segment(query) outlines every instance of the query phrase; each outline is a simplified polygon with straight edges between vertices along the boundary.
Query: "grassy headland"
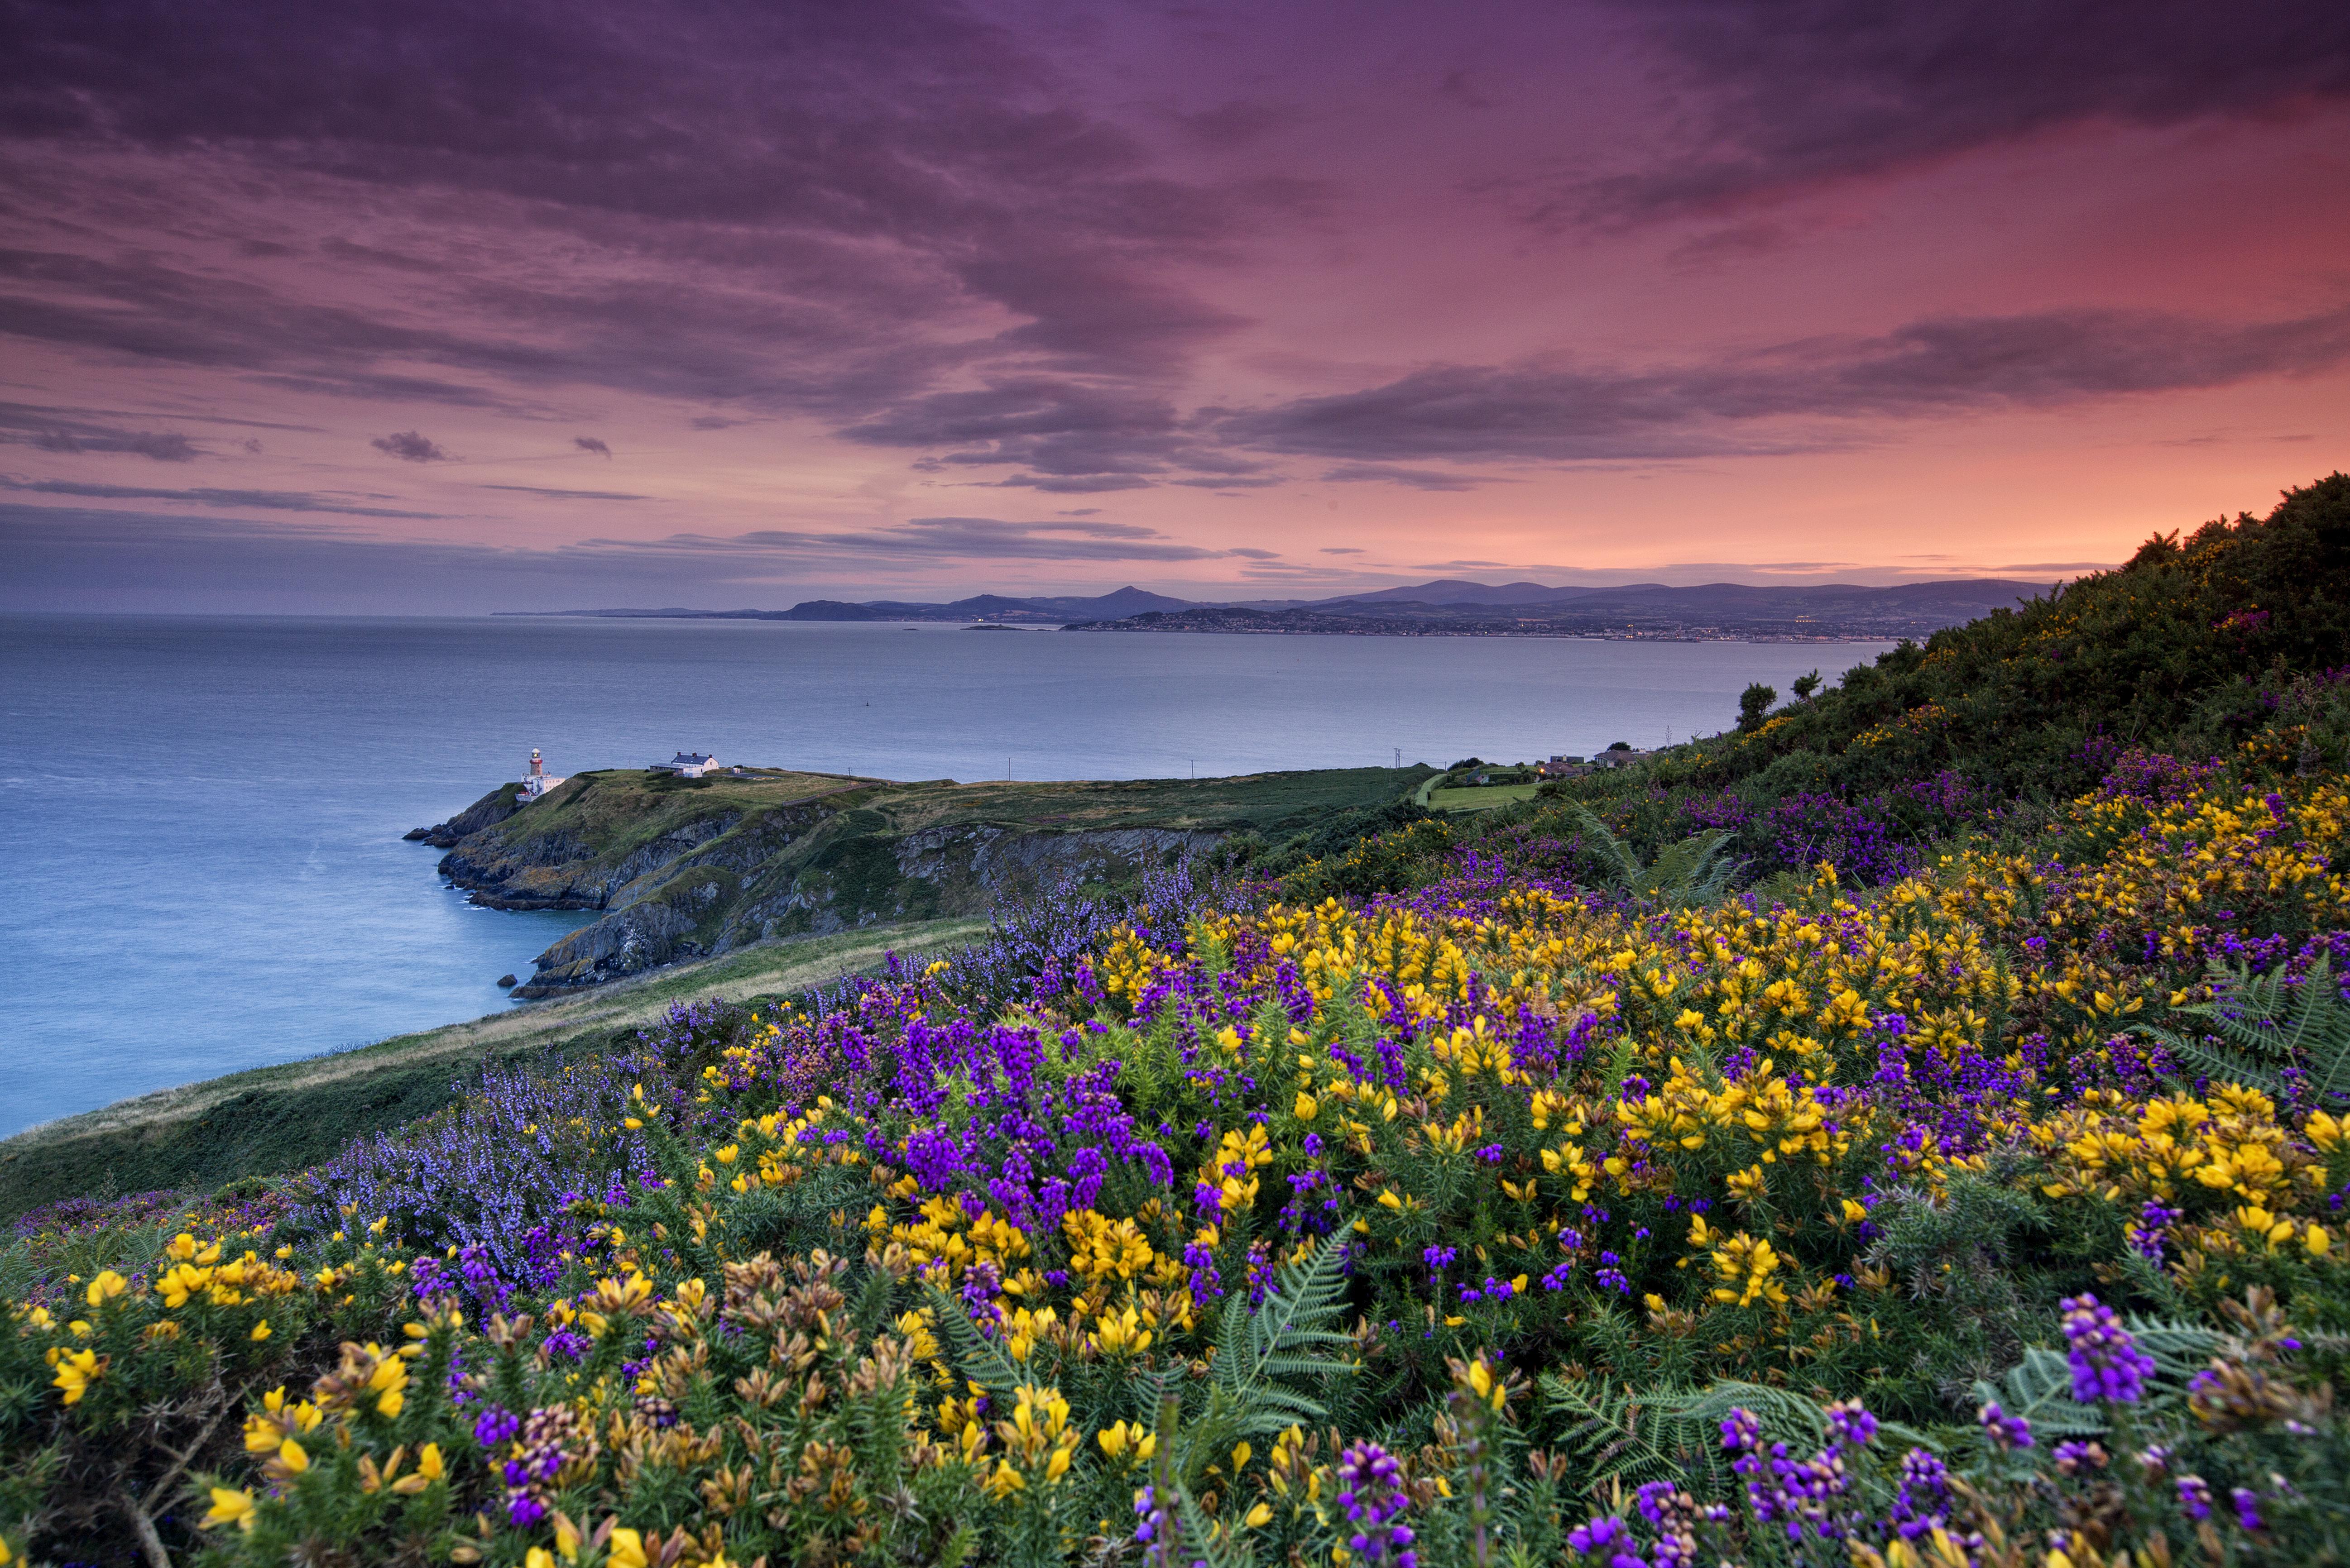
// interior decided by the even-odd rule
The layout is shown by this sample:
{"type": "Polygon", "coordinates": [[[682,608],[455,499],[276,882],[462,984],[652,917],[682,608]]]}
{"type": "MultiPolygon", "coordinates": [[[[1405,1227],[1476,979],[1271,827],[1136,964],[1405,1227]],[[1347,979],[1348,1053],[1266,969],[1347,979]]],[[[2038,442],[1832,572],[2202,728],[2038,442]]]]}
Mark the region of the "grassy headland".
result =
{"type": "Polygon", "coordinates": [[[1049,783],[906,783],[783,772],[692,780],[625,769],[579,774],[537,803],[458,840],[441,867],[479,901],[499,907],[604,909],[604,918],[551,947],[518,993],[545,996],[774,938],[853,930],[877,923],[971,916],[1066,881],[1108,885],[1131,879],[1143,867],[1240,836],[1268,845],[1284,842],[1401,798],[1430,770],[1365,768],[1274,773],[1224,778],[1049,783]]]}

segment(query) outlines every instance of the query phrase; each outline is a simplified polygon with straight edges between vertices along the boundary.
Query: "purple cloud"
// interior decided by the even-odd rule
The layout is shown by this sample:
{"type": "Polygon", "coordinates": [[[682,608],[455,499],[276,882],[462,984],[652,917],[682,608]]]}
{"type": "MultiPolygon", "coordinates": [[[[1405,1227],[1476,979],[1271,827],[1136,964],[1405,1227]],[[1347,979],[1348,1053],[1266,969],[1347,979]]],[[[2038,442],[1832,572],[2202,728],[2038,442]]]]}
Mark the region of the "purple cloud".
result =
{"type": "Polygon", "coordinates": [[[20,492],[88,498],[177,501],[211,507],[322,513],[387,519],[430,520],[445,515],[434,513],[355,505],[340,498],[311,493],[253,489],[197,488],[173,489],[48,480],[28,481],[0,477],[0,488],[20,492]]]}
{"type": "Polygon", "coordinates": [[[2197,0],[2081,0],[2054,6],[2035,0],[1983,0],[1965,5],[1886,5],[1875,0],[1796,0],[1764,5],[1744,0],[1615,0],[1667,59],[1675,101],[1694,130],[1682,148],[1639,169],[1575,182],[1533,208],[1536,222],[1663,216],[1711,209],[1826,181],[1877,173],[2087,121],[2159,127],[2210,117],[2262,119],[2316,102],[2350,100],[2350,6],[2304,0],[2232,9],[2197,0]]]}
{"type": "Polygon", "coordinates": [[[436,443],[414,430],[373,439],[369,444],[378,451],[404,461],[419,462],[450,461],[450,455],[436,443]]]}
{"type": "Polygon", "coordinates": [[[1739,357],[1654,370],[1549,365],[1431,368],[1363,391],[1295,400],[1261,410],[1222,416],[1216,430],[1224,440],[1260,450],[1355,460],[1358,472],[1386,458],[1603,462],[1711,454],[1814,450],[1856,440],[1841,421],[1911,419],[2013,407],[2053,407],[2117,396],[2228,385],[2263,376],[2314,374],[2350,361],[2350,307],[2299,319],[2235,324],[2146,313],[2085,311],[1918,321],[1878,337],[1797,340],[1739,357]]]}

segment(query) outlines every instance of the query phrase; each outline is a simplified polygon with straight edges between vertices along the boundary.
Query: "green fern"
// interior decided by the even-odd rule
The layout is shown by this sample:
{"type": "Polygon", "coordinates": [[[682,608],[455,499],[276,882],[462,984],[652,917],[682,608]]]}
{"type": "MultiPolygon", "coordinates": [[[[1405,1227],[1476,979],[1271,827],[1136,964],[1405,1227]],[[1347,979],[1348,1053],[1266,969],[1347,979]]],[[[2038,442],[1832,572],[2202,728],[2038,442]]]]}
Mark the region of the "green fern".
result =
{"type": "Polygon", "coordinates": [[[1587,805],[1576,804],[1573,813],[1587,850],[1601,863],[1603,880],[1629,898],[1672,907],[1687,907],[1711,903],[1726,894],[1742,862],[1717,857],[1732,835],[1727,828],[1709,829],[1662,847],[1652,863],[1643,865],[1630,846],[1616,835],[1587,805]]]}
{"type": "Polygon", "coordinates": [[[1564,1445],[1584,1464],[1586,1490],[1599,1493],[1618,1480],[1630,1487],[1653,1480],[1676,1479],[1703,1496],[1717,1496],[1729,1485],[1730,1471],[1721,1448],[1720,1428],[1733,1408],[1745,1408],[1760,1421],[1766,1441],[1784,1441],[1792,1448],[1818,1447],[1825,1436],[1825,1417],[1814,1401],[1781,1389],[1733,1380],[1718,1381],[1702,1388],[1653,1387],[1638,1393],[1613,1386],[1566,1382],[1554,1377],[1544,1380],[1553,1413],[1569,1419],[1564,1445]]]}
{"type": "Polygon", "coordinates": [[[982,1334],[972,1322],[960,1301],[926,1282],[925,1290],[933,1316],[964,1375],[997,1397],[1011,1397],[1021,1385],[1035,1381],[1034,1375],[1010,1359],[998,1342],[982,1334]]]}
{"type": "Polygon", "coordinates": [[[1618,1480],[1629,1487],[1682,1472],[1684,1462],[1659,1444],[1652,1407],[1609,1384],[1591,1384],[1545,1376],[1542,1381],[1553,1414],[1566,1420],[1559,1447],[1575,1459],[1583,1473],[1586,1492],[1596,1495],[1618,1480]]]}
{"type": "Polygon", "coordinates": [[[2255,978],[2246,966],[2214,962],[2210,967],[2213,999],[2174,1010],[2204,1023],[2202,1030],[2184,1032],[2147,1024],[2142,1031],[2178,1061],[2216,1080],[2230,1080],[2274,1095],[2284,1091],[2286,1070],[2300,1070],[2323,1101],[2350,1096],[2350,1006],[2344,1005],[2331,979],[2329,956],[2321,956],[2297,984],[2289,984],[2282,965],[2255,978]]]}
{"type": "Polygon", "coordinates": [[[2102,1435],[2107,1428],[2103,1405],[2080,1403],[2073,1399],[2070,1366],[2067,1355],[2038,1345],[2026,1348],[2022,1361],[2006,1374],[1998,1386],[1978,1379],[1972,1389],[1978,1406],[1997,1402],[2007,1416],[2026,1418],[2036,1432],[2067,1438],[2085,1438],[2102,1435]]]}
{"type": "MultiPolygon", "coordinates": [[[[1998,1384],[1977,1380],[1972,1390],[1978,1405],[1996,1400],[2007,1415],[2023,1417],[2039,1431],[2062,1438],[2087,1438],[2107,1429],[2104,1405],[2074,1400],[2069,1356],[2063,1351],[2033,1345],[1998,1384]]],[[[2125,1324],[2137,1343],[2157,1364],[2150,1397],[2177,1396],[2220,1347],[2222,1336],[2210,1328],[2178,1321],[2132,1316],[2125,1324]]]]}
{"type": "Polygon", "coordinates": [[[2183,1385],[2209,1365],[2210,1360],[2220,1348],[2223,1335],[2209,1327],[2168,1319],[2149,1319],[2133,1315],[2125,1324],[2140,1349],[2153,1357],[2158,1366],[2157,1381],[2183,1385]]]}
{"type": "Polygon", "coordinates": [[[1354,1349],[1353,1337],[1326,1326],[1337,1320],[1345,1306],[1342,1266],[1351,1231],[1343,1227],[1326,1241],[1307,1263],[1282,1265],[1262,1307],[1245,1312],[1236,1301],[1222,1314],[1212,1373],[1213,1390],[1238,1417],[1238,1431],[1252,1436],[1279,1431],[1292,1424],[1321,1421],[1328,1413],[1324,1404],[1289,1386],[1295,1382],[1319,1383],[1352,1369],[1352,1363],[1316,1352],[1354,1349]]]}
{"type": "MultiPolygon", "coordinates": [[[[1565,1381],[1554,1376],[1542,1380],[1552,1414],[1568,1421],[1561,1445],[1584,1466],[1586,1492],[1602,1494],[1617,1480],[1632,1487],[1651,1480],[1671,1479],[1702,1498],[1721,1498],[1736,1484],[1721,1440],[1721,1426],[1733,1409],[1744,1409],[1757,1420],[1764,1443],[1783,1442],[1794,1451],[1811,1451],[1827,1442],[1826,1413],[1815,1400],[1781,1388],[1735,1380],[1719,1380],[1701,1388],[1652,1387],[1638,1394],[1611,1385],[1565,1381]]],[[[1878,1440],[1888,1445],[1939,1449],[1944,1445],[1934,1436],[1896,1422],[1881,1422],[1878,1440]]]]}

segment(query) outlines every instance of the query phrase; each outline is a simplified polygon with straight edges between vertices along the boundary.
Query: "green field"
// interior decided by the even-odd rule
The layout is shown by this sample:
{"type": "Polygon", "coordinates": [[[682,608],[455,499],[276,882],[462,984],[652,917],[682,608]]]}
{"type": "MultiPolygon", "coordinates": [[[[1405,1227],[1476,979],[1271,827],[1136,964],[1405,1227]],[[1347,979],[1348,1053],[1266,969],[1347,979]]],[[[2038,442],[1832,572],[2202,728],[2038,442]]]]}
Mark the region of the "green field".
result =
{"type": "Polygon", "coordinates": [[[1449,812],[1478,811],[1534,797],[1540,786],[1534,784],[1475,787],[1445,787],[1429,792],[1428,803],[1433,809],[1449,812]]]}

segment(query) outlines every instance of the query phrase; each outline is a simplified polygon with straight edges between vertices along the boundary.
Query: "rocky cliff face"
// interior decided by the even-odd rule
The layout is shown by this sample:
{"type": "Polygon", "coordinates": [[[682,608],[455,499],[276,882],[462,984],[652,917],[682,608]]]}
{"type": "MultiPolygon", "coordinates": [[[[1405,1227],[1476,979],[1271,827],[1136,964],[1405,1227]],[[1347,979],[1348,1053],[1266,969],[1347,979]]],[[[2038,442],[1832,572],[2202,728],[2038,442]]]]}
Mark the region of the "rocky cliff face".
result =
{"type": "Polygon", "coordinates": [[[515,995],[540,999],[778,936],[828,934],[887,921],[987,912],[997,898],[1035,891],[1066,877],[1112,881],[1134,875],[1148,859],[1206,848],[1222,836],[1220,830],[1147,827],[1068,828],[980,819],[936,820],[935,797],[920,786],[853,785],[768,804],[751,790],[688,791],[631,774],[588,774],[520,812],[503,789],[430,833],[457,833],[439,867],[476,903],[495,909],[603,910],[603,917],[547,949],[515,995]]]}
{"type": "Polygon", "coordinates": [[[848,820],[802,855],[759,855],[761,844],[714,842],[706,850],[680,857],[616,890],[604,918],[553,945],[536,960],[536,972],[514,994],[535,999],[608,981],[668,962],[722,954],[750,942],[779,937],[829,934],[879,923],[989,912],[998,898],[1040,890],[1070,875],[1085,880],[1117,880],[1136,874],[1147,859],[1207,848],[1222,838],[1219,833],[1162,829],[1024,830],[988,825],[931,829],[901,837],[848,820]]]}
{"type": "Polygon", "coordinates": [[[547,949],[515,995],[532,999],[598,984],[680,960],[713,956],[762,939],[840,932],[882,922],[989,912],[998,901],[1047,888],[1063,879],[1122,882],[1152,862],[1206,849],[1234,830],[1299,831],[1340,810],[1385,803],[1420,772],[1366,769],[1259,775],[1238,779],[980,785],[897,784],[776,772],[692,781],[622,770],[582,773],[527,808],[515,808],[509,784],[431,833],[456,833],[440,868],[478,903],[497,909],[597,910],[600,918],[547,949]]]}
{"type": "Polygon", "coordinates": [[[421,841],[449,849],[469,836],[512,817],[519,809],[519,783],[508,783],[498,787],[456,815],[441,824],[412,829],[402,836],[405,841],[421,841]]]}

